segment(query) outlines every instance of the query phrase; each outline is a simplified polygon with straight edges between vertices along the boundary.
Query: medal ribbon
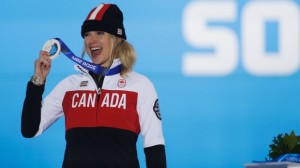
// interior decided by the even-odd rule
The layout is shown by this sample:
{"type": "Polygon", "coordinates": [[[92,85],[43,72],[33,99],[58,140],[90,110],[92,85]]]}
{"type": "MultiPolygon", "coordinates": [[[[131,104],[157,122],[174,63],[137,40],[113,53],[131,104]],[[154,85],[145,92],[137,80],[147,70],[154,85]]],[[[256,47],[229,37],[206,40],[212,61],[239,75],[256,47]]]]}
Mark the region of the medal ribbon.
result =
{"type": "Polygon", "coordinates": [[[58,38],[53,38],[56,40],[60,43],[61,48],[61,52],[67,57],[74,62],[80,65],[87,70],[91,71],[97,74],[101,74],[107,76],[109,76],[120,73],[120,72],[122,68],[122,64],[119,65],[115,67],[110,69],[111,68],[106,68],[90,62],[83,59],[75,55],[69,48],[62,40],[58,38]]]}

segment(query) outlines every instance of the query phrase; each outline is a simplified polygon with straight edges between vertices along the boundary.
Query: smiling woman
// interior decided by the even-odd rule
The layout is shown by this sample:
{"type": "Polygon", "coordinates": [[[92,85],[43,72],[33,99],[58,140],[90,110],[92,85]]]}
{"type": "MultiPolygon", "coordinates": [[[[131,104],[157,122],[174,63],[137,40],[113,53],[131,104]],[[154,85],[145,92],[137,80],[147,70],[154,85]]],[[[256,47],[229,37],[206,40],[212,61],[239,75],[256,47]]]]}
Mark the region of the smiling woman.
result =
{"type": "Polygon", "coordinates": [[[107,33],[100,31],[89,31],[85,33],[84,32],[84,36],[85,48],[93,63],[98,64],[101,66],[106,67],[110,67],[114,59],[111,50],[112,52],[111,38],[108,33],[107,33]]]}
{"type": "MultiPolygon", "coordinates": [[[[45,82],[51,68],[51,61],[49,52],[45,51],[40,51],[40,56],[35,62],[34,76],[28,83],[22,114],[22,126],[21,130],[24,137],[31,138],[41,134],[57,120],[64,115],[65,118],[66,146],[63,164],[63,168],[78,167],[123,167],[138,168],[139,164],[136,145],[139,134],[141,133],[143,138],[143,145],[146,158],[146,164],[148,168],[166,168],[165,143],[162,128],[161,116],[158,104],[158,97],[155,89],[151,81],[146,77],[132,70],[136,57],[133,46],[126,41],[126,36],[123,24],[123,14],[116,4],[101,4],[92,10],[82,25],[81,34],[84,39],[85,48],[84,49],[94,63],[105,69],[109,68],[114,73],[98,73],[91,71],[80,65],[74,66],[79,73],[67,77],[63,80],[42,100],[43,94],[45,87],[45,82]]],[[[75,62],[80,63],[82,60],[73,57],[75,62]]]]}

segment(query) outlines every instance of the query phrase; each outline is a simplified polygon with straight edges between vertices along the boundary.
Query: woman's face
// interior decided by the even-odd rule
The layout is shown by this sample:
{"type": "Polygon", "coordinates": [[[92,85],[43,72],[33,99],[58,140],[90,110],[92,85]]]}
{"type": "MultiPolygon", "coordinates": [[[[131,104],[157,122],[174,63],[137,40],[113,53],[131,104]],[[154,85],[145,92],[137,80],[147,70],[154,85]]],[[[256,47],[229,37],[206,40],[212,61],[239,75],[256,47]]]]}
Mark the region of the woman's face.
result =
{"type": "Polygon", "coordinates": [[[110,34],[107,33],[102,31],[89,31],[84,34],[84,39],[85,49],[88,54],[90,57],[93,63],[98,64],[101,66],[105,67],[109,67],[111,64],[113,59],[111,55],[112,47],[111,38],[110,34]]]}

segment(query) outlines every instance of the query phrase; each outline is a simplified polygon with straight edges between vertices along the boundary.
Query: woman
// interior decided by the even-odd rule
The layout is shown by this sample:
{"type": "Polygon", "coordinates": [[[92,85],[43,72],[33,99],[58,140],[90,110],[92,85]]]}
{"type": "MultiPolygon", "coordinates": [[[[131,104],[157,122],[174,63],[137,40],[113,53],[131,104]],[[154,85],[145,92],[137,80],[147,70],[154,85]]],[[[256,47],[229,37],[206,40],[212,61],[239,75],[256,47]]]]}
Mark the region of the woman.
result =
{"type": "Polygon", "coordinates": [[[51,68],[51,62],[48,52],[40,51],[40,56],[35,62],[34,75],[27,85],[27,89],[22,112],[22,132],[23,136],[29,138],[37,136],[42,133],[58,119],[64,115],[65,119],[66,139],[66,146],[63,167],[121,167],[132,168],[139,167],[139,163],[137,158],[136,143],[139,133],[142,134],[147,167],[166,167],[166,160],[163,134],[157,96],[155,89],[147,77],[133,71],[131,71],[136,59],[134,49],[126,40],[125,30],[123,24],[123,15],[119,8],[114,4],[101,4],[91,11],[82,25],[81,34],[84,39],[85,51],[94,63],[104,67],[117,70],[112,73],[106,74],[90,72],[79,65],[74,66],[80,73],[67,77],[58,84],[42,102],[42,95],[44,91],[46,78],[51,68]]]}

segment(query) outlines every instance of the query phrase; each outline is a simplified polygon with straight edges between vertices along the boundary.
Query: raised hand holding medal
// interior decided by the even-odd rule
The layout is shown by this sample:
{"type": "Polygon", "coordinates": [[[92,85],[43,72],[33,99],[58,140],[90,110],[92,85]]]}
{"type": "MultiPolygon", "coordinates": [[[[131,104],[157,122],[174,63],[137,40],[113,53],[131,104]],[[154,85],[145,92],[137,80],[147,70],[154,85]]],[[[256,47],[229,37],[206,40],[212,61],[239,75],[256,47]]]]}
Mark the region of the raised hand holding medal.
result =
{"type": "Polygon", "coordinates": [[[46,43],[42,49],[39,54],[39,58],[35,60],[34,65],[34,74],[31,78],[31,82],[36,85],[39,86],[44,85],[47,77],[50,71],[51,65],[51,55],[50,51],[52,47],[50,46],[53,46],[49,44],[49,41],[46,46],[46,43]]]}
{"type": "Polygon", "coordinates": [[[75,55],[69,48],[61,39],[57,38],[53,38],[45,42],[44,46],[43,46],[42,50],[47,52],[49,53],[49,57],[51,60],[56,58],[61,52],[71,60],[81,66],[85,69],[91,71],[92,71],[97,74],[107,75],[107,76],[115,74],[119,72],[121,72],[120,71],[122,67],[121,65],[115,67],[111,69],[103,67],[85,60],[75,55]]]}

